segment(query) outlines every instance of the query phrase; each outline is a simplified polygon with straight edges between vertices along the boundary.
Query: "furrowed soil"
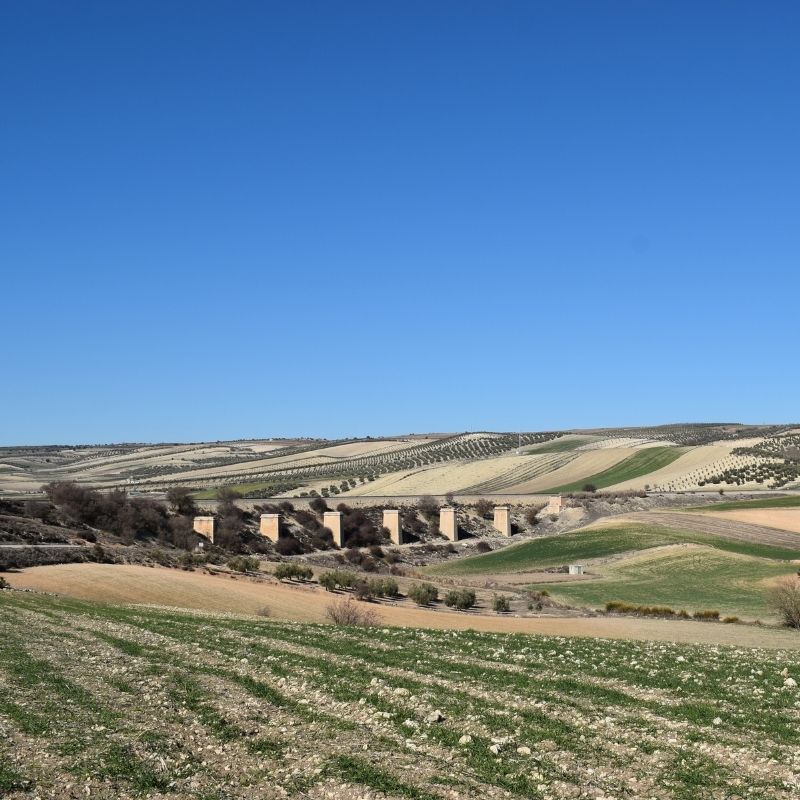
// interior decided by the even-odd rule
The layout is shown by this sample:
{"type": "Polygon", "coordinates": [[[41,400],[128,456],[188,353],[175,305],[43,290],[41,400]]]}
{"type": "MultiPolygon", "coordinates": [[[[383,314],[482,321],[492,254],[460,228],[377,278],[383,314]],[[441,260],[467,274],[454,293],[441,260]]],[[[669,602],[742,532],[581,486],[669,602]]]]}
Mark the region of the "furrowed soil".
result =
{"type": "MultiPolygon", "coordinates": [[[[214,576],[203,573],[130,565],[111,565],[87,563],[45,566],[7,574],[7,580],[13,587],[63,595],[81,600],[166,606],[189,609],[255,615],[267,608],[272,618],[308,622],[326,622],[326,606],[343,595],[327,593],[315,584],[293,584],[275,582],[257,582],[244,577],[231,578],[225,572],[214,576]]],[[[450,612],[442,607],[423,609],[406,600],[371,604],[383,625],[439,629],[618,638],[622,639],[712,643],[772,648],[800,648],[800,637],[791,631],[750,626],[729,626],[711,623],[658,620],[632,617],[589,617],[568,612],[563,616],[521,616],[450,612]]]]}
{"type": "Polygon", "coordinates": [[[800,794],[800,673],[795,652],[486,633],[389,628],[364,629],[231,618],[138,607],[109,606],[7,591],[0,595],[0,792],[9,798],[175,798],[247,800],[265,798],[463,800],[478,798],[716,800],[788,800],[800,794]]]}
{"type": "Polygon", "coordinates": [[[729,520],[784,530],[800,534],[800,508],[768,509],[746,509],[730,511],[712,512],[708,515],[724,520],[729,520]]]}

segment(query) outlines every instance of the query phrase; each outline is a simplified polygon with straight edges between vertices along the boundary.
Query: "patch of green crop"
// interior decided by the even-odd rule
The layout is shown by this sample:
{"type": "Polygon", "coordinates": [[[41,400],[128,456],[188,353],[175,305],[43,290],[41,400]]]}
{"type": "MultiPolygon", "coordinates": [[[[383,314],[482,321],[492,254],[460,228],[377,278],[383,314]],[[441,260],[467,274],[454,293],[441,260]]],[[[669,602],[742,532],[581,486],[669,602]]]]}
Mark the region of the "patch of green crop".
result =
{"type": "Polygon", "coordinates": [[[26,787],[26,782],[21,775],[4,764],[0,763],[0,796],[16,790],[21,790],[26,787]]]}
{"type": "MultiPolygon", "coordinates": [[[[598,580],[547,584],[546,588],[555,598],[580,606],[601,607],[608,601],[616,600],[635,605],[669,606],[675,610],[686,609],[690,612],[706,609],[718,610],[724,615],[736,615],[751,619],[770,617],[775,613],[766,600],[766,584],[771,579],[793,574],[797,570],[789,564],[745,557],[707,548],[693,548],[686,550],[660,552],[647,557],[625,559],[596,567],[601,576],[598,580]]],[[[543,583],[533,588],[545,588],[543,583]]]]}
{"type": "Polygon", "coordinates": [[[588,484],[594,485],[597,489],[601,489],[644,476],[669,465],[686,452],[688,448],[670,447],[652,447],[642,449],[615,465],[601,472],[587,476],[581,480],[544,490],[544,494],[579,492],[588,484]]]}
{"type": "Polygon", "coordinates": [[[442,800],[440,795],[428,792],[400,780],[388,772],[372,764],[364,758],[347,755],[340,755],[332,758],[329,762],[329,772],[336,775],[346,781],[367,787],[372,790],[415,800],[442,800]]]}
{"type": "Polygon", "coordinates": [[[432,573],[446,575],[462,575],[526,571],[544,569],[672,544],[699,544],[732,553],[776,560],[800,559],[800,550],[731,539],[704,533],[636,523],[627,523],[612,527],[581,529],[562,534],[539,538],[496,550],[490,553],[457,560],[429,569],[432,573]]]}
{"type": "Polygon", "coordinates": [[[777,497],[771,497],[715,503],[704,506],[694,507],[690,509],[693,511],[725,511],[734,510],[786,508],[795,508],[800,507],[800,494],[777,497]]]}

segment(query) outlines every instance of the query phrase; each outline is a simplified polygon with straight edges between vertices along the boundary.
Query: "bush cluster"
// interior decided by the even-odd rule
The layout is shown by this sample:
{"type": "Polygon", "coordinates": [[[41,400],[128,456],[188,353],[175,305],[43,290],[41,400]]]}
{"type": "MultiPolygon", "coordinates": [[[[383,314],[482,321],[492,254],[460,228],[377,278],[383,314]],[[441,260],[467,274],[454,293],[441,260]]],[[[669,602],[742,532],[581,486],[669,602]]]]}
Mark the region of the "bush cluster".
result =
{"type": "Polygon", "coordinates": [[[498,613],[505,613],[510,612],[510,602],[508,597],[497,594],[493,595],[492,606],[493,610],[498,613]]]}
{"type": "Polygon", "coordinates": [[[336,570],[323,573],[319,578],[320,585],[328,591],[333,591],[337,589],[344,589],[353,588],[359,580],[358,575],[352,572],[343,570],[336,570]]]}
{"type": "MultiPolygon", "coordinates": [[[[103,493],[77,484],[71,481],[61,481],[48,484],[43,488],[49,499],[71,522],[92,527],[120,536],[126,543],[131,544],[136,540],[156,538],[163,543],[186,549],[192,549],[201,538],[193,532],[191,521],[187,516],[177,516],[170,518],[165,507],[157,501],[142,497],[129,498],[126,492],[119,490],[103,493]]],[[[177,507],[190,508],[188,501],[173,494],[171,502],[177,507]]]]}
{"type": "Polygon", "coordinates": [[[412,584],[408,591],[408,597],[419,606],[426,606],[438,599],[438,589],[433,585],[429,583],[412,584]]]}
{"type": "Polygon", "coordinates": [[[720,617],[720,612],[715,610],[701,610],[695,611],[692,616],[696,619],[705,620],[718,620],[720,617]]]}
{"type": "MultiPolygon", "coordinates": [[[[717,620],[721,617],[719,611],[713,610],[699,610],[690,615],[685,609],[677,611],[668,606],[658,606],[636,605],[618,601],[610,601],[606,603],[605,610],[610,613],[625,613],[638,614],[644,616],[667,617],[673,617],[681,619],[688,619],[692,617],[699,620],[717,620]]],[[[731,618],[730,621],[739,621],[738,618],[731,618]]]]}
{"type": "Polygon", "coordinates": [[[475,606],[476,600],[476,595],[474,591],[470,589],[461,588],[448,591],[444,599],[445,605],[460,610],[466,610],[475,606]]]}
{"type": "Polygon", "coordinates": [[[227,566],[233,571],[244,573],[259,570],[259,561],[256,557],[240,556],[236,556],[227,562],[227,566]]]}
{"type": "Polygon", "coordinates": [[[302,543],[292,536],[281,536],[274,545],[276,552],[284,556],[289,556],[302,554],[304,550],[302,543]]]}
{"type": "Polygon", "coordinates": [[[290,580],[310,580],[313,576],[313,569],[306,565],[295,563],[280,563],[276,568],[274,572],[275,578],[279,580],[289,579],[290,580]]]}

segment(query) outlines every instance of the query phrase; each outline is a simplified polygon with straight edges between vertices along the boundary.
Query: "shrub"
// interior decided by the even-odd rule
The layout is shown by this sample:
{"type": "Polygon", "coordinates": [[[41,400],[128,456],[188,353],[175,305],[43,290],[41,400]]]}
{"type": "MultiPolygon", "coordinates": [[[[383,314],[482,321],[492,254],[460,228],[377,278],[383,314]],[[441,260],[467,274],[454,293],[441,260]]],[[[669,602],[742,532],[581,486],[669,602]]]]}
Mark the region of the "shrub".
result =
{"type": "Polygon", "coordinates": [[[255,612],[257,616],[266,617],[271,617],[271,610],[269,606],[262,606],[255,612]]]}
{"type": "Polygon", "coordinates": [[[369,581],[369,586],[371,594],[376,597],[394,597],[398,595],[399,591],[399,586],[397,582],[394,578],[374,578],[369,581]]]}
{"type": "Polygon", "coordinates": [[[321,524],[315,515],[309,511],[301,509],[294,513],[295,521],[306,530],[313,533],[320,530],[321,524]]]}
{"type": "Polygon", "coordinates": [[[282,501],[279,506],[280,510],[286,513],[294,513],[295,509],[293,504],[288,501],[282,501]]]}
{"type": "Polygon", "coordinates": [[[179,563],[182,569],[187,570],[193,570],[196,562],[194,556],[190,553],[183,553],[179,559],[179,563]]]}
{"type": "Polygon", "coordinates": [[[476,596],[474,591],[469,589],[455,589],[449,591],[446,595],[444,601],[447,606],[455,608],[458,610],[464,610],[474,607],[476,600],[476,596]]]}
{"type": "Polygon", "coordinates": [[[335,570],[324,573],[319,579],[319,583],[328,591],[333,591],[337,588],[345,589],[354,587],[359,580],[358,576],[355,573],[343,570],[335,570]]]}
{"type": "Polygon", "coordinates": [[[197,508],[190,489],[186,487],[178,486],[174,486],[167,490],[166,497],[173,511],[178,514],[189,516],[194,516],[197,512],[197,508]]]}
{"type": "Polygon", "coordinates": [[[355,597],[359,600],[366,601],[373,599],[373,595],[370,582],[362,579],[357,582],[353,588],[355,597]]]}
{"type": "Polygon", "coordinates": [[[533,526],[537,525],[539,521],[538,516],[539,512],[546,506],[540,505],[536,506],[532,506],[526,509],[525,514],[525,520],[528,525],[533,526]]]}
{"type": "Polygon", "coordinates": [[[349,597],[335,601],[326,607],[326,617],[335,625],[364,627],[373,626],[379,623],[380,618],[374,608],[360,604],[349,597]]]}
{"type": "MultiPolygon", "coordinates": [[[[373,545],[368,549],[370,549],[370,553],[374,558],[379,559],[384,558],[384,552],[380,545],[373,545]]],[[[382,529],[381,528],[382,532],[387,529],[382,529]]]]}
{"type": "Polygon", "coordinates": [[[494,505],[489,499],[481,498],[475,503],[475,511],[480,517],[488,519],[491,516],[494,509],[494,505]]]}
{"type": "Polygon", "coordinates": [[[769,602],[780,614],[785,625],[795,628],[800,628],[800,577],[790,577],[781,581],[770,590],[768,597],[769,602]]]}
{"type": "Polygon", "coordinates": [[[244,573],[252,571],[258,571],[259,567],[259,561],[256,557],[236,556],[228,561],[227,564],[228,568],[233,571],[244,573]]]}
{"type": "Polygon", "coordinates": [[[606,611],[610,613],[634,613],[646,616],[669,617],[676,616],[676,612],[671,607],[661,606],[633,605],[619,601],[609,601],[605,607],[606,611]]]}
{"type": "Polygon", "coordinates": [[[304,552],[303,546],[297,539],[292,536],[286,536],[284,537],[280,537],[274,545],[276,551],[281,555],[285,556],[298,555],[304,552]]]}
{"type": "Polygon", "coordinates": [[[495,612],[500,613],[506,613],[510,611],[510,603],[508,598],[504,596],[495,594],[492,601],[492,607],[495,612]]]}
{"type": "Polygon", "coordinates": [[[337,588],[337,584],[335,574],[332,572],[325,572],[319,578],[319,583],[327,592],[333,592],[337,588]]]}
{"type": "Polygon", "coordinates": [[[3,589],[10,588],[8,583],[1,575],[0,577],[0,589],[3,589]]]}
{"type": "Polygon", "coordinates": [[[345,553],[345,559],[350,563],[356,566],[360,565],[363,558],[362,553],[358,549],[354,548],[349,548],[345,553]]]}
{"type": "Polygon", "coordinates": [[[430,522],[435,518],[439,510],[438,504],[434,498],[428,495],[427,495],[420,498],[418,505],[419,512],[430,522]]]}
{"type": "Polygon", "coordinates": [[[429,583],[418,583],[412,585],[408,590],[408,597],[419,606],[426,606],[438,599],[438,589],[433,585],[429,583]]]}
{"type": "Polygon", "coordinates": [[[411,509],[404,512],[402,516],[402,527],[411,531],[416,534],[420,534],[424,531],[425,527],[424,523],[419,518],[415,509],[411,509]]]}
{"type": "Polygon", "coordinates": [[[491,545],[487,542],[482,540],[476,544],[476,550],[480,553],[487,553],[492,551],[491,545]]]}
{"type": "Polygon", "coordinates": [[[738,616],[725,616],[722,621],[726,624],[736,624],[742,622],[738,616]]]}
{"type": "Polygon", "coordinates": [[[317,535],[316,535],[311,538],[311,545],[314,549],[321,550],[329,550],[332,545],[332,541],[330,539],[317,535]]]}
{"type": "Polygon", "coordinates": [[[582,491],[588,493],[593,493],[597,492],[597,486],[591,483],[587,483],[582,487],[582,491]]]}
{"type": "Polygon", "coordinates": [[[694,612],[693,617],[699,620],[718,620],[720,616],[719,611],[713,610],[699,610],[694,612]]]}
{"type": "Polygon", "coordinates": [[[281,563],[276,568],[274,572],[275,578],[279,580],[289,579],[302,580],[310,580],[313,576],[313,569],[306,565],[294,563],[281,563]]]}
{"type": "Polygon", "coordinates": [[[329,510],[328,506],[326,502],[322,497],[316,497],[309,502],[309,507],[314,511],[320,515],[329,510]]]}

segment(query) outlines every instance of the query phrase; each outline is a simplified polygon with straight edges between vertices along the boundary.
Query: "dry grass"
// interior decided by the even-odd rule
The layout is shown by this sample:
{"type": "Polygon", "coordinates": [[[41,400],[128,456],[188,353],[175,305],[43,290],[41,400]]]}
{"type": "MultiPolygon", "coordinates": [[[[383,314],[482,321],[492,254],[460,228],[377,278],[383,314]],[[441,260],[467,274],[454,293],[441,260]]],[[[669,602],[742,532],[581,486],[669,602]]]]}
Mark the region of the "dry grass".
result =
{"type": "MultiPolygon", "coordinates": [[[[326,607],[332,596],[317,586],[290,586],[277,583],[260,583],[250,579],[129,565],[72,564],[39,567],[8,575],[11,586],[55,593],[83,600],[167,606],[216,612],[255,615],[267,604],[273,618],[306,622],[326,622],[326,607]]],[[[407,601],[398,604],[382,603],[379,610],[384,625],[436,629],[526,633],[682,642],[701,642],[771,648],[778,647],[800,648],[800,638],[790,632],[754,627],[703,625],[689,622],[617,619],[601,617],[567,616],[519,617],[420,609],[407,601]]]]}

